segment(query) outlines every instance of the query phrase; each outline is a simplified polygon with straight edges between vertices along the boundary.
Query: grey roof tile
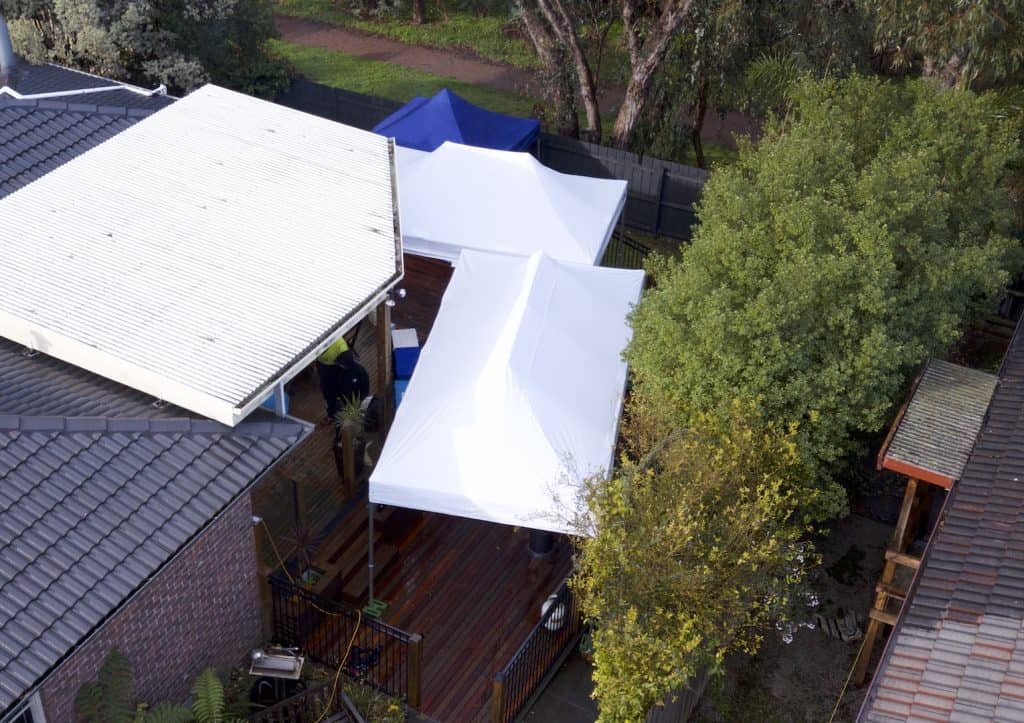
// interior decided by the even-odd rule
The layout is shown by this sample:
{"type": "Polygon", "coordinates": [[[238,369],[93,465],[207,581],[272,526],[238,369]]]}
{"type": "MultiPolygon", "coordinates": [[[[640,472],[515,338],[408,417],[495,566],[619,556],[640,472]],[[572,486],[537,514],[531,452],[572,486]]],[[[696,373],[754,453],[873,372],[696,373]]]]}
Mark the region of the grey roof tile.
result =
{"type": "Polygon", "coordinates": [[[0,679],[0,713],[9,708],[215,516],[308,431],[300,423],[243,424],[234,429],[196,422],[194,416],[170,406],[154,407],[147,397],[42,355],[24,356],[18,347],[0,339],[0,426],[19,430],[0,432],[0,679]]]}

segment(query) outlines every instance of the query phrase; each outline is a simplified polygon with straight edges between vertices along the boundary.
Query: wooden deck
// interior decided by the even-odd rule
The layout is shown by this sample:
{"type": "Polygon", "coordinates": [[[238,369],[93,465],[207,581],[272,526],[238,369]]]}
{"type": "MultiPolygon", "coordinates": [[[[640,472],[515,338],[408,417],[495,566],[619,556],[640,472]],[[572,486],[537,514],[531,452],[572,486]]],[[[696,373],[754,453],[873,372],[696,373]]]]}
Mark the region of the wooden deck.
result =
{"type": "MultiPolygon", "coordinates": [[[[527,547],[528,531],[490,523],[397,508],[381,508],[375,519],[376,597],[389,604],[382,620],[406,631],[423,635],[422,711],[440,722],[487,721],[493,677],[509,660],[539,620],[542,602],[563,582],[571,567],[570,542],[560,538],[554,554],[546,560],[531,559],[527,547]]],[[[283,554],[289,556],[293,549],[295,503],[305,524],[313,529],[312,565],[324,573],[314,591],[329,598],[360,606],[366,602],[368,590],[367,551],[369,535],[365,484],[353,500],[344,497],[333,457],[333,428],[327,421],[315,374],[311,368],[289,383],[291,413],[318,425],[313,434],[263,482],[253,495],[257,513],[264,517],[283,554]]],[[[396,328],[416,328],[421,345],[427,340],[453,269],[447,263],[405,256],[404,298],[397,298],[391,317],[396,328]]],[[[372,381],[376,378],[375,328],[372,314],[355,335],[355,348],[372,381]]],[[[271,564],[274,554],[265,538],[261,550],[264,563],[271,564]]]]}

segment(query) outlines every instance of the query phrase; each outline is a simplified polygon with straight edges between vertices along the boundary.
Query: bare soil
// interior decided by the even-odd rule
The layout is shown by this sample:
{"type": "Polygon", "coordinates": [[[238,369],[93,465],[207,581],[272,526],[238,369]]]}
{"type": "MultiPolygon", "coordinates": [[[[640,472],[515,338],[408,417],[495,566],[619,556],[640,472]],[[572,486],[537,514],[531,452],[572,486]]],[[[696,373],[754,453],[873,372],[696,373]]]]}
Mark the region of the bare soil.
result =
{"type": "MultiPolygon", "coordinates": [[[[699,723],[731,723],[735,721],[757,721],[761,723],[820,723],[828,721],[862,641],[843,642],[829,637],[820,629],[801,628],[788,646],[776,634],[769,637],[755,657],[738,657],[729,662],[727,676],[709,686],[694,717],[699,723]]],[[[873,589],[881,570],[885,545],[893,526],[854,514],[835,524],[832,532],[820,547],[823,561],[814,586],[822,604],[817,612],[834,618],[852,610],[859,618],[861,631],[865,626],[864,617],[873,600],[873,589]]],[[[857,688],[850,684],[834,717],[836,723],[855,720],[867,689],[867,685],[857,688]]],[[[884,648],[884,640],[875,645],[875,660],[884,648]]]]}

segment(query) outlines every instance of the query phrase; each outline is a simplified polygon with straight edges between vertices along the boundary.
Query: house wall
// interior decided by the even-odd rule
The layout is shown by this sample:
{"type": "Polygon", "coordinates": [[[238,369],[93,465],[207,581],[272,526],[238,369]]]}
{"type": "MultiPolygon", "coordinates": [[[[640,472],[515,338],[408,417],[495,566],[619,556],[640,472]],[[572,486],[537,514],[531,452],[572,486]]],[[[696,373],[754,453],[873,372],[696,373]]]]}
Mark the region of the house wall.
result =
{"type": "Polygon", "coordinates": [[[42,684],[42,699],[48,723],[61,723],[75,720],[74,699],[81,684],[94,680],[108,652],[115,648],[126,654],[133,664],[137,700],[149,702],[185,702],[195,676],[209,665],[224,668],[236,665],[261,639],[261,625],[250,495],[244,494],[235,502],[183,552],[166,567],[42,684]]]}

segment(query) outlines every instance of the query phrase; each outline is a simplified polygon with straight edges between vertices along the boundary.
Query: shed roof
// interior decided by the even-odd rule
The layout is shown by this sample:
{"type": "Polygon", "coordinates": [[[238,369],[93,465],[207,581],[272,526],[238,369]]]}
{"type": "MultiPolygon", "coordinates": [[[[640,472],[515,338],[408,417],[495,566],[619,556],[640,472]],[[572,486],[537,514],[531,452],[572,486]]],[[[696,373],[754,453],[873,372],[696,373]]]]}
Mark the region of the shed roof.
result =
{"type": "Polygon", "coordinates": [[[27,355],[20,346],[0,338],[0,526],[0,717],[11,708],[265,471],[307,433],[308,425],[259,412],[236,428],[197,418],[173,406],[154,407],[148,396],[41,354],[27,355]]]}
{"type": "Polygon", "coordinates": [[[980,431],[988,405],[998,381],[995,375],[931,358],[920,377],[911,398],[895,425],[889,442],[880,455],[880,466],[948,488],[960,477],[980,431]]]}
{"type": "Polygon", "coordinates": [[[395,199],[392,144],[380,136],[208,85],[135,124],[0,201],[0,227],[17,231],[0,248],[0,299],[0,334],[89,370],[229,425],[237,423],[355,322],[401,277],[401,255],[395,199]]]}
{"type": "Polygon", "coordinates": [[[1024,720],[1024,485],[1024,338],[1020,324],[1008,351],[979,438],[959,480],[951,492],[867,696],[858,720],[887,723],[908,720],[1024,720]]]}

